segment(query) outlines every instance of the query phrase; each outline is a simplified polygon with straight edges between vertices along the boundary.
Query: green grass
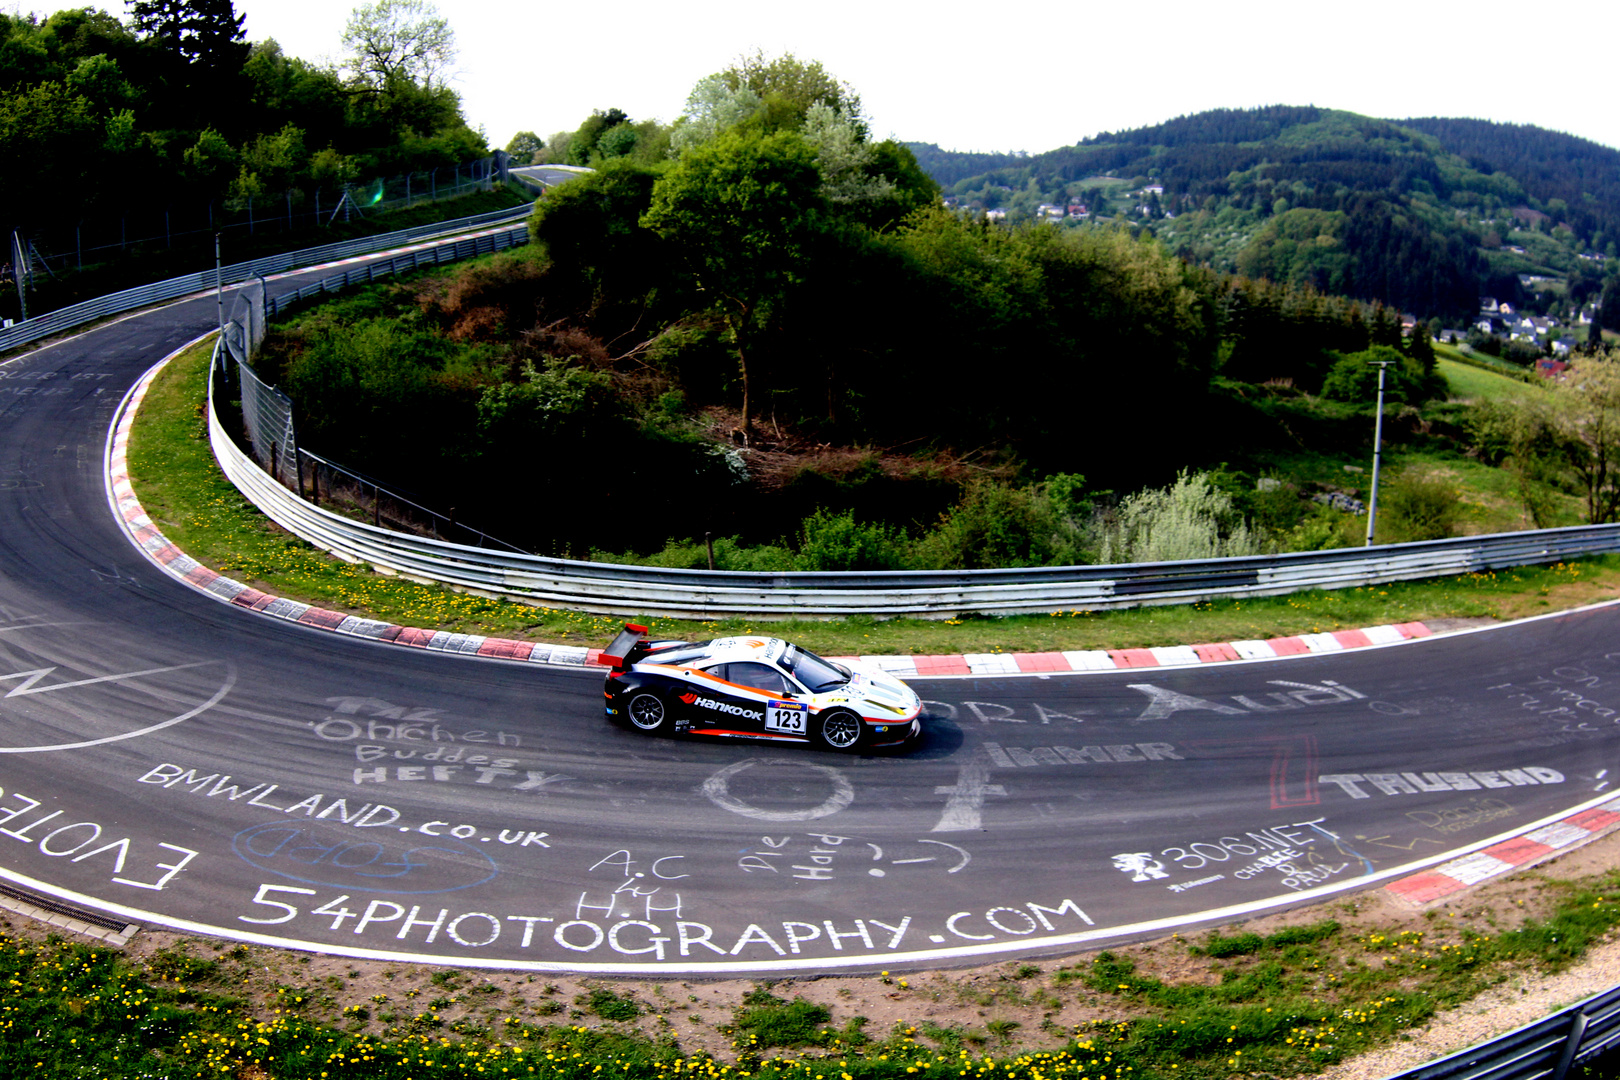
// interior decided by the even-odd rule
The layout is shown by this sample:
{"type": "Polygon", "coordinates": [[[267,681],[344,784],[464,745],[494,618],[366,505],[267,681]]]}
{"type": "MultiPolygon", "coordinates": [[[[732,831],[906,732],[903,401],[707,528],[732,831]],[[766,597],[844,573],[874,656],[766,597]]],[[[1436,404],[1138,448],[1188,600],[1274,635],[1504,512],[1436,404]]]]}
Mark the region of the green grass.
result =
{"type": "MultiPolygon", "coordinates": [[[[683,1052],[664,1015],[683,1006],[659,1004],[652,1035],[621,1026],[533,1024],[507,1012],[492,995],[486,1022],[442,1019],[451,1001],[369,999],[390,1010],[388,1034],[366,1031],[370,1008],[324,1001],[319,986],[281,985],[261,1006],[234,995],[264,961],[241,945],[199,964],[190,960],[184,942],[159,953],[142,969],[119,951],[59,939],[0,935],[0,1030],[0,1075],[128,1080],[153,1076],[267,1080],[390,1080],[532,1076],[550,1080],[678,1080],[931,1080],[1085,1080],[1307,1075],[1393,1040],[1516,973],[1559,971],[1577,962],[1620,925],[1620,870],[1579,881],[1532,879],[1535,914],[1501,930],[1490,912],[1433,910],[1420,930],[1372,922],[1351,930],[1330,919],[1269,934],[1207,935],[1200,944],[1176,938],[1135,954],[1194,969],[1174,980],[1143,971],[1133,957],[1107,951],[1046,976],[1020,968],[991,989],[1011,1003],[1054,1009],[1076,1000],[1099,1018],[1074,1028],[1043,1024],[1050,1049],[986,1052],[987,1043],[1010,1040],[1020,1023],[994,1014],[978,1028],[901,1018],[882,1039],[864,1034],[864,1016],[835,1017],[827,1006],[772,995],[767,983],[744,994],[734,1010],[734,1062],[683,1052]],[[339,1015],[350,1031],[317,1021],[311,1013],[339,1015]],[[796,1056],[762,1056],[773,1047],[808,1047],[796,1056]]],[[[883,978],[899,1016],[940,1015],[938,992],[883,978]]],[[[604,1016],[629,998],[599,988],[589,995],[591,1008],[604,1016]]],[[[611,1018],[617,1025],[636,1018],[623,1010],[611,1018]]]]}
{"type": "Polygon", "coordinates": [[[1454,399],[1518,402],[1538,397],[1544,392],[1540,387],[1511,376],[1446,358],[1437,358],[1437,366],[1451,388],[1451,395],[1454,399]]]}
{"type": "MultiPolygon", "coordinates": [[[[1609,598],[1620,588],[1620,556],[1427,581],[1270,597],[1100,612],[1066,610],[1007,618],[786,620],[774,623],[746,617],[708,621],[644,618],[658,635],[690,639],[768,630],[826,654],[936,654],[1111,649],[1261,638],[1447,617],[1512,618],[1609,598]]],[[[258,513],[222,475],[207,444],[203,405],[208,349],[204,344],[176,359],[154,382],[135,425],[129,455],[132,480],[147,512],[170,539],[194,558],[228,576],[282,596],[406,625],[557,643],[605,645],[622,619],[545,608],[405,581],[332,558],[280,530],[258,513]]],[[[1506,483],[1505,476],[1463,459],[1445,458],[1445,468],[1484,471],[1467,480],[1506,483]]]]}
{"type": "MultiPolygon", "coordinates": [[[[1463,504],[1459,527],[1460,534],[1470,535],[1531,529],[1535,527],[1520,498],[1515,476],[1507,470],[1487,465],[1475,458],[1448,452],[1405,452],[1392,457],[1394,470],[1411,470],[1422,476],[1441,479],[1454,486],[1463,504]]],[[[1548,527],[1583,525],[1583,502],[1579,496],[1544,487],[1549,516],[1548,527]]]]}
{"type": "Polygon", "coordinates": [[[1433,348],[1438,360],[1450,360],[1460,365],[1495,372],[1516,381],[1536,384],[1538,377],[1523,366],[1478,350],[1443,344],[1435,344],[1433,348]]]}

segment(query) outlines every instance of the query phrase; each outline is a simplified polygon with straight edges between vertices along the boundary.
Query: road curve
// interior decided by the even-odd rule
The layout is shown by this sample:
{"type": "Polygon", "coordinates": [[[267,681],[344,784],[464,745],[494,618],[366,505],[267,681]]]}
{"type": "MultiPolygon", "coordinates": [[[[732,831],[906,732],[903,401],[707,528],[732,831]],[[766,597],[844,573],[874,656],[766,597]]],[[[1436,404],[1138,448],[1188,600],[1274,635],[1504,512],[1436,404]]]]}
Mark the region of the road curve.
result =
{"type": "Polygon", "coordinates": [[[1318,657],[1091,674],[916,680],[928,707],[925,737],[911,753],[845,758],[719,742],[646,740],[603,722],[599,673],[405,650],[311,630],[231,608],[164,575],[130,544],[109,512],[102,461],[109,425],[125,392],[155,361],[213,326],[214,299],[204,296],[133,316],[0,365],[0,874],[18,886],[155,925],[334,953],[516,968],[677,974],[898,968],[1067,951],[1240,916],[1382,882],[1608,799],[1620,705],[1620,608],[1605,606],[1484,631],[1318,657]]]}

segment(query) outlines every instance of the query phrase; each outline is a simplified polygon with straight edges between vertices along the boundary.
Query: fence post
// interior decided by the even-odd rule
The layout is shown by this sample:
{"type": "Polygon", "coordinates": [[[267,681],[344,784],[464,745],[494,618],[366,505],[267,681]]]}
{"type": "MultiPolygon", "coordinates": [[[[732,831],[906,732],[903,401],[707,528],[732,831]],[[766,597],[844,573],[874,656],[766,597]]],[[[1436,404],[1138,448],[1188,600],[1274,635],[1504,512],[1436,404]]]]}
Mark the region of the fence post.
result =
{"type": "Polygon", "coordinates": [[[311,479],[311,500],[314,506],[319,506],[319,462],[315,460],[312,464],[310,475],[311,479]]]}
{"type": "Polygon", "coordinates": [[[303,456],[301,451],[298,451],[295,447],[295,464],[297,480],[297,494],[300,499],[304,498],[303,456]]]}
{"type": "Polygon", "coordinates": [[[1564,1080],[1582,1043],[1584,1032],[1588,1023],[1588,1017],[1584,1011],[1577,1011],[1574,1017],[1559,1060],[1549,1080],[1564,1080]]]}
{"type": "Polygon", "coordinates": [[[373,524],[380,527],[380,487],[374,483],[374,503],[373,524]]]}

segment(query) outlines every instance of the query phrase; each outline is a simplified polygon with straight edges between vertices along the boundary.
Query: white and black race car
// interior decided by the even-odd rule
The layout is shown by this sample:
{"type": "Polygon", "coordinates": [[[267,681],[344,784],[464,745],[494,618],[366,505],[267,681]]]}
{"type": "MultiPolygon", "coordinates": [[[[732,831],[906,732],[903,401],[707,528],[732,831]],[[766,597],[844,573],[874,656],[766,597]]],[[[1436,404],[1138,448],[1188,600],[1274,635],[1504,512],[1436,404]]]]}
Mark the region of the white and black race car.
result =
{"type": "Polygon", "coordinates": [[[645,627],[630,624],[601,655],[601,662],[612,666],[605,683],[606,715],[644,733],[707,735],[790,742],[810,742],[832,750],[844,751],[902,743],[919,733],[921,704],[916,692],[886,673],[835,663],[778,638],[743,636],[696,642],[648,640],[645,627]]]}

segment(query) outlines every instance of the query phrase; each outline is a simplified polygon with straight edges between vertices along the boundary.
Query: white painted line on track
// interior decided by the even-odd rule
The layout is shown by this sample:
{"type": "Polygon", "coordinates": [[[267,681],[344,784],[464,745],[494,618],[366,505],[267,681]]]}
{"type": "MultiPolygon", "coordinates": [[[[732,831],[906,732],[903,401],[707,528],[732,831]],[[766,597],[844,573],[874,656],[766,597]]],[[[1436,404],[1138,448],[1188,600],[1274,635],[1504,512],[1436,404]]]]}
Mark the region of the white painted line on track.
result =
{"type": "Polygon", "coordinates": [[[0,876],[19,886],[151,925],[267,946],[389,962],[444,964],[467,968],[639,976],[764,974],[786,971],[856,971],[914,964],[975,961],[987,957],[1020,955],[1086,947],[1100,942],[1145,937],[1312,903],[1474,853],[1613,800],[1612,793],[1582,803],[1519,828],[1463,847],[1382,871],[1299,892],[1192,913],[1066,934],[983,945],[794,960],[632,964],[544,962],[353,948],[325,941],[280,937],[163,915],[67,890],[0,867],[0,876]]]}

